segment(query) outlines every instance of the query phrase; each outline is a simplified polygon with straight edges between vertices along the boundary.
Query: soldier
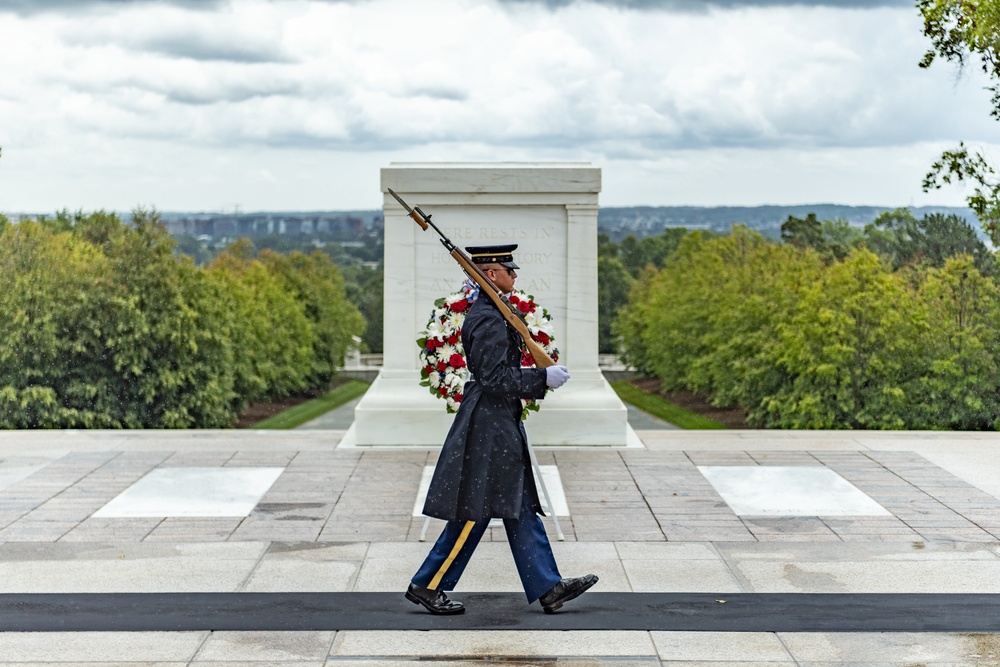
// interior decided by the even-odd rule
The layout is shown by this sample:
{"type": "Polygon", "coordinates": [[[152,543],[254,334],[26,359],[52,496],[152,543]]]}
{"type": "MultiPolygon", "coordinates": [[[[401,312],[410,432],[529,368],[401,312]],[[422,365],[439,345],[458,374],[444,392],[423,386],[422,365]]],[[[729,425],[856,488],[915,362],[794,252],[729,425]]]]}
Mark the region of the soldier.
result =
{"type": "MultiPolygon", "coordinates": [[[[545,613],[552,613],[593,586],[599,579],[593,574],[567,580],[560,576],[541,518],[542,511],[533,476],[524,428],[521,421],[522,399],[542,399],[548,387],[557,388],[570,379],[567,367],[558,365],[543,369],[521,367],[521,342],[518,333],[508,325],[491,298],[477,298],[462,325],[462,340],[472,378],[466,383],[458,413],[447,436],[429,488],[423,513],[449,522],[407,588],[406,598],[433,614],[447,615],[464,613],[463,603],[450,600],[444,591],[453,590],[492,518],[502,518],[515,562],[529,605],[538,599],[545,613]]],[[[517,266],[511,253],[518,245],[467,247],[471,258],[504,295],[513,292],[517,266]]]]}

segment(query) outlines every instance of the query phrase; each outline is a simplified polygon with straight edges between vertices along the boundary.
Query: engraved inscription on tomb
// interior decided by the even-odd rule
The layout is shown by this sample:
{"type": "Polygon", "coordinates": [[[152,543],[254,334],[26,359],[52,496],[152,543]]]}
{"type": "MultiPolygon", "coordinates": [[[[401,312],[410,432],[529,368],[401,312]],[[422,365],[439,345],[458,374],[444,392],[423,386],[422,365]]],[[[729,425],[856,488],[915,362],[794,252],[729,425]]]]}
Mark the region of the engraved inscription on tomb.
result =
{"type": "MultiPolygon", "coordinates": [[[[554,316],[558,337],[565,322],[566,312],[566,264],[565,209],[558,207],[520,207],[515,210],[455,207],[439,210],[435,220],[442,232],[457,246],[463,249],[468,246],[518,244],[513,260],[520,266],[514,288],[531,295],[554,316]]],[[[415,252],[416,306],[421,327],[436,299],[456,291],[461,285],[465,277],[458,265],[439,241],[436,234],[417,234],[415,252]]]]}
{"type": "MultiPolygon", "coordinates": [[[[441,227],[442,232],[460,247],[480,245],[499,245],[507,243],[518,243],[516,262],[522,266],[549,264],[553,255],[553,252],[530,252],[531,247],[547,247],[557,232],[553,224],[545,227],[529,228],[503,227],[441,227]]],[[[452,265],[454,261],[444,247],[439,245],[430,255],[430,264],[435,265],[452,265]]]]}

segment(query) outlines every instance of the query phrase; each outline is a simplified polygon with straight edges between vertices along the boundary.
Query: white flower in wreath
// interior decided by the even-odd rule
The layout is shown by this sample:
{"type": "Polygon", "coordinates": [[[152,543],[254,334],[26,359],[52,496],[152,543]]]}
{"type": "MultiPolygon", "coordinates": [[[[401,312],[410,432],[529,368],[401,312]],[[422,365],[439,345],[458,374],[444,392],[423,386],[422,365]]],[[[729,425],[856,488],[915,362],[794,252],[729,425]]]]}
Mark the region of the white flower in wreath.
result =
{"type": "Polygon", "coordinates": [[[435,316],[428,322],[426,334],[430,338],[438,338],[446,334],[445,328],[440,321],[439,317],[435,316]]]}
{"type": "Polygon", "coordinates": [[[525,319],[531,333],[536,334],[542,331],[551,338],[553,335],[552,321],[537,310],[535,312],[531,312],[526,315],[525,319]]]}

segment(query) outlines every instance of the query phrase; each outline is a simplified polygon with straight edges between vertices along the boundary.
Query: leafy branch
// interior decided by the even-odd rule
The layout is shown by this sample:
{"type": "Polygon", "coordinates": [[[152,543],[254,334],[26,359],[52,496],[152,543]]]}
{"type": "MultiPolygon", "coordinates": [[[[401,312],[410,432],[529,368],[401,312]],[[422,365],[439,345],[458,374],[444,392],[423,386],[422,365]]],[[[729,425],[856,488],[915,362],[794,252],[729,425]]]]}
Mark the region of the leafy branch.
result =
{"type": "MultiPolygon", "coordinates": [[[[924,20],[924,35],[931,40],[932,48],[926,52],[919,64],[920,68],[928,68],[938,56],[957,65],[960,73],[971,59],[977,58],[983,72],[994,82],[1000,80],[1000,0],[917,0],[917,7],[924,20]]],[[[973,193],[967,197],[967,204],[976,214],[994,243],[1000,242],[998,223],[1000,219],[1000,182],[996,178],[996,172],[980,152],[971,153],[962,142],[956,150],[947,151],[934,163],[923,181],[923,190],[939,189],[944,184],[968,182],[974,185],[973,193]]],[[[992,94],[990,116],[1000,121],[1000,82],[986,87],[992,94]]]]}
{"type": "MultiPolygon", "coordinates": [[[[1000,78],[1000,35],[997,30],[1000,20],[1000,4],[995,0],[918,0],[917,7],[924,19],[924,35],[930,38],[933,48],[926,53],[918,65],[922,68],[929,68],[935,59],[939,56],[957,65],[961,71],[973,56],[978,56],[982,71],[994,80],[1000,78]]],[[[991,115],[1000,121],[1000,85],[995,84],[986,88],[993,94],[991,115]]]]}
{"type": "Polygon", "coordinates": [[[965,182],[974,184],[974,192],[966,198],[968,205],[974,211],[995,245],[1000,243],[1000,180],[997,180],[995,170],[980,152],[970,153],[962,141],[957,150],[945,151],[939,159],[932,164],[931,171],[924,177],[923,190],[940,189],[942,185],[965,182]]]}

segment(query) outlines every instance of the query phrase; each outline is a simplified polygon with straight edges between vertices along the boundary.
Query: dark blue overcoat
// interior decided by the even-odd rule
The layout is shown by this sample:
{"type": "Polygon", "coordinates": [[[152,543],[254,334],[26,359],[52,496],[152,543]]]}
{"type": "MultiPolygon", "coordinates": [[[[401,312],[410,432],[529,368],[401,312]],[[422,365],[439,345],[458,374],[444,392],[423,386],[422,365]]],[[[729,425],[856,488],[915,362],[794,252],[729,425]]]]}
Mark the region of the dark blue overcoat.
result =
{"type": "Polygon", "coordinates": [[[466,384],[459,410],[445,440],[428,492],[423,511],[425,515],[450,521],[477,521],[487,518],[519,518],[524,484],[530,484],[529,494],[536,513],[542,514],[531,468],[525,431],[521,419],[521,398],[543,399],[546,389],[545,369],[521,368],[520,336],[505,320],[492,301],[484,295],[475,301],[462,326],[462,340],[468,365],[475,381],[466,384]]]}

